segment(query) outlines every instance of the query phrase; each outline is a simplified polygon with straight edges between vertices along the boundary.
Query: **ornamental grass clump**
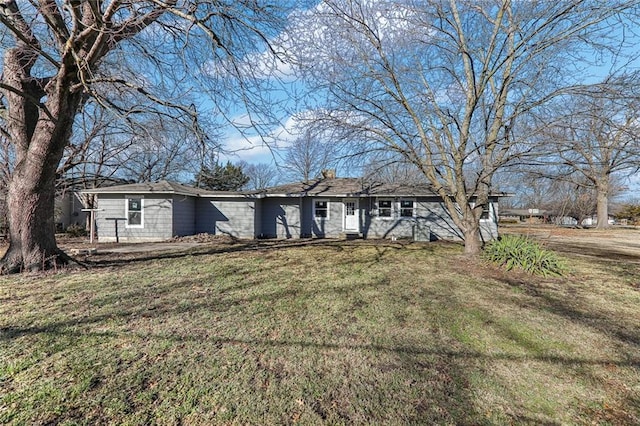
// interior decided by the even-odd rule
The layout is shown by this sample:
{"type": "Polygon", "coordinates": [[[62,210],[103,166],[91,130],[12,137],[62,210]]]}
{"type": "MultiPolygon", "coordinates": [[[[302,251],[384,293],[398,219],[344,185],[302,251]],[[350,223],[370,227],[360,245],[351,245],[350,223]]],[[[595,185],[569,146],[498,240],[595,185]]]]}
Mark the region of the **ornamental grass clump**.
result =
{"type": "Polygon", "coordinates": [[[566,271],[566,266],[562,260],[553,252],[544,249],[537,243],[521,236],[507,235],[497,240],[492,242],[486,246],[483,255],[485,259],[502,266],[509,270],[517,268],[534,275],[549,276],[562,276],[566,271]]]}

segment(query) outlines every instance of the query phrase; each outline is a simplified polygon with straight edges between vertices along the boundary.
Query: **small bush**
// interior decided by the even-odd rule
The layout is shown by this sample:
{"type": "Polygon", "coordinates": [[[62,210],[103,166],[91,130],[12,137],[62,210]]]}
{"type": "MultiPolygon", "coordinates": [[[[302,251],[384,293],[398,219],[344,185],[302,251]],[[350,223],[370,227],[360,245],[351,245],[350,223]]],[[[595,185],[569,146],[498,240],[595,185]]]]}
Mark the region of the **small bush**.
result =
{"type": "Polygon", "coordinates": [[[87,235],[87,231],[83,226],[75,224],[71,224],[73,225],[68,226],[66,230],[67,235],[71,237],[82,237],[87,235]]]}
{"type": "Polygon", "coordinates": [[[565,273],[567,268],[562,260],[554,253],[544,249],[537,243],[521,236],[507,235],[499,239],[490,243],[484,250],[483,257],[488,260],[504,267],[508,270],[518,268],[535,275],[550,276],[561,276],[565,273]]]}

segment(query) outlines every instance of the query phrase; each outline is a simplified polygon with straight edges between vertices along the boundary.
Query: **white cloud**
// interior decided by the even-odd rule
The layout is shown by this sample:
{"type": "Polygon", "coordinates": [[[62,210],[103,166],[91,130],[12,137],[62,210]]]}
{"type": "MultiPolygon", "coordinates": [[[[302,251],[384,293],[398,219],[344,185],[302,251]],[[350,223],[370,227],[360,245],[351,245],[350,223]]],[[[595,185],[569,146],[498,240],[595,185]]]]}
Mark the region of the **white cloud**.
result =
{"type": "Polygon", "coordinates": [[[260,53],[255,53],[250,55],[242,61],[245,65],[253,69],[253,73],[254,77],[263,78],[276,78],[283,81],[290,81],[295,78],[293,66],[290,60],[290,56],[281,40],[274,40],[272,47],[276,50],[276,54],[268,50],[260,53]]]}
{"type": "Polygon", "coordinates": [[[231,161],[233,162],[243,160],[250,163],[271,162],[272,154],[270,147],[264,142],[260,136],[244,136],[240,134],[237,134],[228,138],[225,143],[225,152],[220,154],[220,159],[224,161],[231,161]]]}
{"type": "MultiPolygon", "coordinates": [[[[224,161],[235,161],[242,160],[252,163],[270,163],[279,150],[286,148],[297,135],[296,131],[297,121],[295,117],[290,116],[284,121],[268,135],[263,136],[256,134],[243,134],[235,128],[227,133],[224,145],[225,152],[219,156],[224,161]]],[[[234,118],[232,123],[241,128],[249,128],[252,124],[249,116],[245,114],[234,118]]]]}

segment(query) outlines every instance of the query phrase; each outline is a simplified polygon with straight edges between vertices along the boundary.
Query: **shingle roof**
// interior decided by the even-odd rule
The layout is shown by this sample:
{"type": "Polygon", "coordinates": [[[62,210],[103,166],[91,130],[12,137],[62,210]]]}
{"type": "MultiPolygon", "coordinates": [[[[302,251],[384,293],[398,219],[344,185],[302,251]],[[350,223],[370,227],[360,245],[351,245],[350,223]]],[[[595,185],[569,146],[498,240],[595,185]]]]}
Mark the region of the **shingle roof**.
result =
{"type": "Polygon", "coordinates": [[[360,178],[332,178],[330,179],[318,179],[307,182],[301,182],[277,186],[258,191],[233,192],[229,191],[211,191],[164,180],[157,182],[138,183],[84,190],[85,193],[94,194],[116,193],[121,194],[145,194],[150,193],[183,195],[197,197],[250,197],[254,198],[271,197],[327,196],[340,197],[392,196],[394,197],[437,196],[429,184],[396,184],[375,182],[360,178]]]}
{"type": "Polygon", "coordinates": [[[136,183],[84,190],[85,193],[129,193],[144,194],[148,193],[173,194],[191,196],[203,196],[221,194],[230,194],[226,191],[212,191],[193,187],[165,180],[155,182],[136,183]]]}
{"type": "Polygon", "coordinates": [[[263,193],[266,197],[273,196],[372,196],[370,195],[379,196],[432,196],[436,195],[431,189],[429,185],[414,185],[388,184],[368,181],[360,178],[335,178],[331,179],[318,179],[308,182],[302,182],[277,186],[265,189],[263,193]]]}

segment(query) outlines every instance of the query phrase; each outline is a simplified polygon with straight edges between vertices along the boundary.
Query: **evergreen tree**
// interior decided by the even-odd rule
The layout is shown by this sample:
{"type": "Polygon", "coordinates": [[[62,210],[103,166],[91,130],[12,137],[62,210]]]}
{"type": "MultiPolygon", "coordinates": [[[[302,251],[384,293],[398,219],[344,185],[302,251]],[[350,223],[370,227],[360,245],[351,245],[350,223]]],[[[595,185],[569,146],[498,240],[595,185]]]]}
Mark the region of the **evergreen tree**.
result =
{"type": "Polygon", "coordinates": [[[227,191],[239,191],[249,182],[250,178],[243,171],[241,165],[233,165],[230,161],[223,166],[217,163],[211,168],[203,165],[200,171],[196,176],[196,186],[203,189],[227,191]]]}

